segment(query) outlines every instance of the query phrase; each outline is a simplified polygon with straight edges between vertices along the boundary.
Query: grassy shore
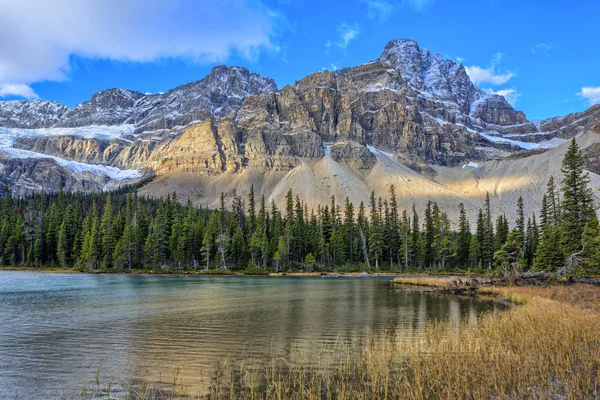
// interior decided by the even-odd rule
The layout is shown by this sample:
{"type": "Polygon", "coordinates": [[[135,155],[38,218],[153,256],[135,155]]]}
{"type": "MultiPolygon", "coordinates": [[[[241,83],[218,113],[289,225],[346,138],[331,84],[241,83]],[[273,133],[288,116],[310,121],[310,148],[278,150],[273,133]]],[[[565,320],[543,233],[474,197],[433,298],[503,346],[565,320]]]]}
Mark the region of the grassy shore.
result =
{"type": "MultiPolygon", "coordinates": [[[[541,287],[486,287],[479,290],[481,294],[496,296],[518,304],[506,311],[494,312],[480,316],[475,324],[464,322],[458,326],[434,321],[427,323],[422,336],[417,339],[403,335],[403,331],[372,336],[361,346],[346,345],[324,350],[319,358],[317,366],[274,359],[257,367],[255,363],[242,362],[216,372],[206,393],[199,397],[214,399],[512,399],[600,399],[600,287],[582,284],[541,287]]],[[[412,276],[395,279],[398,284],[446,288],[454,278],[412,276]]],[[[134,394],[135,398],[190,398],[179,394],[146,388],[134,394]]]]}

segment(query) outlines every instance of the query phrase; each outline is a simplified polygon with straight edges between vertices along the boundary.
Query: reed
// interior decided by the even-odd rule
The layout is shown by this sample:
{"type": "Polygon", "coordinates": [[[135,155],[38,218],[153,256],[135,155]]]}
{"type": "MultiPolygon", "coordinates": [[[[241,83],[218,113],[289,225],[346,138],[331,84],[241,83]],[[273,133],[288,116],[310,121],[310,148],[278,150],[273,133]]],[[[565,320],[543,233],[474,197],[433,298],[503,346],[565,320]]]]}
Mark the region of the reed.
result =
{"type": "MultiPolygon", "coordinates": [[[[332,349],[323,349],[316,364],[303,360],[293,363],[276,358],[261,364],[243,362],[233,364],[215,374],[207,391],[192,397],[218,399],[457,399],[600,399],[600,287],[579,284],[566,286],[534,287],[484,287],[479,291],[511,300],[521,304],[504,311],[480,315],[476,324],[465,322],[457,325],[435,321],[428,322],[418,340],[401,330],[372,335],[361,345],[338,345],[332,349]]],[[[191,398],[180,393],[145,390],[136,392],[136,398],[191,398]]],[[[410,278],[414,284],[447,285],[438,278],[410,278]]]]}
{"type": "Polygon", "coordinates": [[[393,335],[382,334],[373,336],[362,347],[342,346],[333,353],[331,362],[314,368],[290,365],[282,361],[274,360],[260,371],[251,386],[239,381],[234,390],[224,391],[217,382],[212,389],[211,398],[290,399],[473,399],[485,398],[506,399],[568,399],[599,398],[600,391],[600,288],[584,285],[572,286],[487,288],[486,293],[517,301],[522,304],[503,312],[488,313],[480,317],[477,324],[462,323],[457,328],[448,323],[429,322],[419,340],[404,337],[401,330],[393,335]]]}

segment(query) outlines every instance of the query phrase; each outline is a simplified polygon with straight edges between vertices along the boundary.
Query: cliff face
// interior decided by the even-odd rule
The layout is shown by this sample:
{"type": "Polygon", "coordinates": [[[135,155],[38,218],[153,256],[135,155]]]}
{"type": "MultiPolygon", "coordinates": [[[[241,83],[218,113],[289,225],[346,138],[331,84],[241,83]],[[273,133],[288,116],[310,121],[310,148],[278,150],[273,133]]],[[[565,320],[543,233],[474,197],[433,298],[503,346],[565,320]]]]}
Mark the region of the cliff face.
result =
{"type": "MultiPolygon", "coordinates": [[[[0,162],[5,167],[0,183],[29,190],[36,188],[95,191],[137,180],[152,174],[167,177],[198,177],[201,186],[216,181],[210,190],[216,193],[250,182],[260,186],[266,195],[279,196],[281,178],[294,189],[306,184],[307,195],[316,197],[339,191],[359,197],[394,175],[416,202],[430,193],[449,193],[460,198],[460,190],[440,188],[438,176],[444,168],[460,170],[493,160],[543,158],[547,150],[600,127],[600,105],[585,112],[543,121],[528,121],[523,113],[514,109],[502,96],[489,94],[473,85],[463,66],[419,47],[413,40],[399,39],[390,41],[376,60],[355,67],[312,74],[278,90],[274,81],[238,67],[217,66],[205,78],[160,94],[151,95],[122,89],[111,89],[93,95],[91,99],[72,108],[50,101],[0,102],[0,151],[6,155],[0,162]],[[332,180],[339,183],[313,185],[318,180],[332,180]]],[[[598,147],[592,142],[586,152],[589,169],[598,171],[598,147]]]]}

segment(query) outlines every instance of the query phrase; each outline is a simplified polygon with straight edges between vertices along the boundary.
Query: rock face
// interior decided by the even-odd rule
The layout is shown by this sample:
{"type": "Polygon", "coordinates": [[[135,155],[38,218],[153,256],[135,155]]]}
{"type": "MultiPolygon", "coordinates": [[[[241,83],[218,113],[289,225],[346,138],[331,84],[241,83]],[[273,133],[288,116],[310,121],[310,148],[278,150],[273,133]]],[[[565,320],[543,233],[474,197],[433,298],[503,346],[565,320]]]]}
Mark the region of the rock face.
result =
{"type": "MultiPolygon", "coordinates": [[[[397,184],[406,187],[415,202],[432,193],[452,193],[453,199],[460,198],[459,193],[431,180],[445,168],[471,168],[481,162],[504,159],[517,160],[536,156],[538,161],[548,149],[563,144],[565,140],[600,128],[600,105],[585,112],[541,121],[528,121],[524,113],[516,110],[501,96],[489,94],[473,85],[463,66],[428,51],[409,38],[390,41],[376,60],[352,68],[314,73],[278,90],[274,81],[239,67],[217,66],[204,78],[161,94],[151,95],[123,89],[110,89],[93,95],[91,99],[72,108],[50,101],[0,101],[0,146],[11,147],[13,157],[36,156],[35,160],[4,157],[0,162],[5,168],[0,182],[21,190],[54,189],[62,185],[68,190],[85,191],[101,190],[122,183],[69,171],[64,160],[124,169],[152,171],[161,176],[193,176],[205,182],[221,182],[210,190],[216,193],[249,179],[267,195],[279,193],[274,185],[280,179],[300,185],[302,181],[333,180],[336,185],[321,182],[316,190],[305,194],[317,197],[334,190],[361,197],[392,175],[397,174],[397,184]],[[57,157],[61,163],[40,157],[57,157]],[[422,178],[426,184],[414,184],[422,178]]],[[[592,143],[586,153],[590,170],[599,171],[598,145],[592,143]]],[[[123,176],[147,176],[131,172],[123,176]]]]}
{"type": "Polygon", "coordinates": [[[93,125],[112,125],[131,124],[136,126],[136,134],[149,130],[168,129],[179,125],[184,126],[193,121],[201,120],[213,115],[221,117],[240,107],[245,97],[258,94],[277,91],[277,86],[273,80],[250,72],[246,68],[219,66],[213,69],[208,76],[198,81],[175,88],[164,94],[151,95],[123,89],[110,89],[94,94],[91,100],[79,104],[71,109],[64,105],[55,102],[35,100],[30,102],[24,101],[16,101],[0,102],[0,127],[19,128],[83,127],[93,125]]]}
{"type": "Polygon", "coordinates": [[[58,164],[53,159],[39,159],[35,158],[19,159],[8,159],[0,158],[0,181],[3,187],[8,186],[14,196],[25,196],[42,190],[49,191],[59,191],[61,187],[66,191],[77,192],[94,192],[101,191],[105,184],[92,179],[73,175],[72,171],[58,164]]]}
{"type": "Polygon", "coordinates": [[[70,108],[59,103],[51,101],[35,100],[31,101],[4,101],[0,102],[0,126],[8,128],[41,128],[51,126],[57,123],[64,114],[70,108]]]}

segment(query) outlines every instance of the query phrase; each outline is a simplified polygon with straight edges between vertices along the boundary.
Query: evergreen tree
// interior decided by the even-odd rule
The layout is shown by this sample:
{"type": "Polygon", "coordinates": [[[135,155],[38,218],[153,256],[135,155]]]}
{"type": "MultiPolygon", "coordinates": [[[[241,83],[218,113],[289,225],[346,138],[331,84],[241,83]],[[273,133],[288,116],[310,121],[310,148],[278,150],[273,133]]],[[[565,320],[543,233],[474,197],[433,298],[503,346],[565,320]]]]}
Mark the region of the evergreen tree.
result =
{"type": "Polygon", "coordinates": [[[561,242],[565,256],[567,256],[580,250],[582,245],[582,237],[584,228],[588,220],[595,217],[592,193],[589,187],[589,174],[583,171],[585,162],[582,151],[578,147],[577,143],[574,138],[565,155],[562,165],[563,178],[561,191],[563,192],[560,215],[560,224],[561,242]]]}
{"type": "Polygon", "coordinates": [[[533,269],[540,271],[546,271],[553,272],[564,266],[565,259],[560,244],[560,236],[557,229],[551,224],[547,226],[542,235],[534,258],[533,269]]]}
{"type": "Polygon", "coordinates": [[[467,219],[465,208],[463,203],[459,203],[459,229],[457,239],[457,254],[456,258],[458,266],[467,266],[469,262],[469,251],[471,239],[471,235],[469,223],[467,219]]]}

